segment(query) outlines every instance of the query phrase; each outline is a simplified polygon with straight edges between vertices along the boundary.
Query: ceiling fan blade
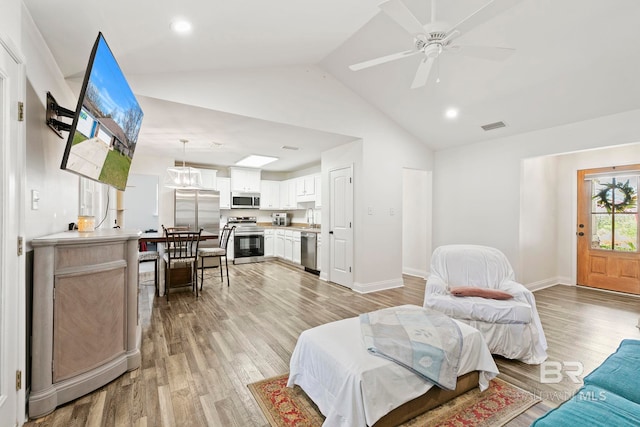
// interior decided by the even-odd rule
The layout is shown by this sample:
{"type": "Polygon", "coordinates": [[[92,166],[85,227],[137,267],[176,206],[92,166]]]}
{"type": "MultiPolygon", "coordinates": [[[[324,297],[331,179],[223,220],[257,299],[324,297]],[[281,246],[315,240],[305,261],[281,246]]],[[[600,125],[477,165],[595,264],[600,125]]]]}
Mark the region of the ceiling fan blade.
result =
{"type": "Polygon", "coordinates": [[[421,87],[425,85],[427,81],[432,67],[434,62],[435,57],[428,57],[423,60],[420,64],[418,68],[411,87],[413,89],[421,87]]]}
{"type": "Polygon", "coordinates": [[[456,45],[452,51],[463,55],[498,61],[507,59],[509,57],[516,51],[512,48],[487,46],[465,45],[456,45]]]}
{"type": "Polygon", "coordinates": [[[379,8],[408,32],[413,35],[420,34],[424,34],[425,32],[424,28],[420,22],[410,10],[406,6],[401,0],[388,0],[379,4],[379,8]]]}
{"type": "Polygon", "coordinates": [[[452,27],[447,32],[447,36],[454,31],[457,30],[462,34],[469,31],[478,25],[503,12],[523,0],[491,0],[491,1],[452,27]]]}
{"type": "Polygon", "coordinates": [[[403,58],[413,56],[421,51],[415,50],[410,50],[402,52],[396,53],[381,57],[369,60],[348,66],[351,70],[356,71],[366,68],[385,63],[395,60],[403,58]]]}

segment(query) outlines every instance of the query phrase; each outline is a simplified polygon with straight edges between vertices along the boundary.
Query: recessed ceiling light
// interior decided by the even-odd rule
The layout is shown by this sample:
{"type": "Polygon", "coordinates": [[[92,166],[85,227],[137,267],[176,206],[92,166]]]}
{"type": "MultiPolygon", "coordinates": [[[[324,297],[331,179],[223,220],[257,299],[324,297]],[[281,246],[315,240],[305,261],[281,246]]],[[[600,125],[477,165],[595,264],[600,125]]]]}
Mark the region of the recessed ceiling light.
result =
{"type": "Polygon", "coordinates": [[[445,113],[445,117],[449,119],[453,119],[457,117],[459,112],[459,110],[455,108],[448,108],[445,113]]]}
{"type": "Polygon", "coordinates": [[[171,27],[173,31],[179,34],[186,34],[191,32],[192,26],[190,22],[182,19],[176,19],[178,20],[174,20],[171,24],[171,27]]]}
{"type": "Polygon", "coordinates": [[[279,159],[276,157],[265,156],[257,155],[250,155],[246,157],[235,163],[235,165],[239,166],[254,167],[260,167],[272,162],[273,162],[279,159]]]}

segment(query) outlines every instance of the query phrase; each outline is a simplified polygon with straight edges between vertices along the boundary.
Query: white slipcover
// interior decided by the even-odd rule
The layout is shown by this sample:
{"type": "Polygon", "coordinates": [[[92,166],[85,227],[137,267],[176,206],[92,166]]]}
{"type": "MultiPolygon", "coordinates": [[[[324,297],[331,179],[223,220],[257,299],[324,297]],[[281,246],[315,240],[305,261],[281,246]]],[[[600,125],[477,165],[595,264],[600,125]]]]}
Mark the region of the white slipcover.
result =
{"type": "Polygon", "coordinates": [[[510,359],[516,359],[531,364],[541,364],[547,357],[547,344],[536,307],[533,293],[514,280],[514,273],[505,255],[497,249],[479,245],[447,245],[439,247],[433,252],[429,276],[426,285],[424,306],[440,311],[477,329],[482,333],[492,354],[497,354],[510,359]],[[449,288],[459,286],[467,286],[500,290],[513,295],[513,299],[499,300],[477,297],[459,297],[451,295],[449,288]]]}

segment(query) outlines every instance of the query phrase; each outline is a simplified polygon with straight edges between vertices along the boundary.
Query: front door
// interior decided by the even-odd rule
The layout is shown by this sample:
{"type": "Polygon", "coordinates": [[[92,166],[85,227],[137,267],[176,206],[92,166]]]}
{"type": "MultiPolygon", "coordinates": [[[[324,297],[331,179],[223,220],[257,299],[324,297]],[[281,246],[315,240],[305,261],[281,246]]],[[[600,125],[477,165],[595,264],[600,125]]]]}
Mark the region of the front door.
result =
{"type": "Polygon", "coordinates": [[[20,425],[24,418],[24,384],[18,385],[16,376],[18,371],[24,372],[24,320],[24,295],[23,291],[25,266],[24,257],[18,254],[18,238],[21,227],[22,209],[24,198],[22,194],[24,147],[24,141],[21,131],[23,127],[18,121],[18,101],[23,99],[22,67],[5,48],[0,39],[0,204],[0,366],[0,420],[3,425],[20,425]]]}
{"type": "Polygon", "coordinates": [[[587,286],[635,294],[640,294],[640,261],[639,240],[638,187],[640,183],[640,165],[629,165],[578,171],[578,179],[577,272],[577,284],[587,286]]]}
{"type": "Polygon", "coordinates": [[[353,274],[352,270],[353,256],[353,188],[352,167],[346,167],[330,171],[330,229],[329,233],[330,241],[330,250],[329,281],[351,288],[353,284],[353,274]]]}

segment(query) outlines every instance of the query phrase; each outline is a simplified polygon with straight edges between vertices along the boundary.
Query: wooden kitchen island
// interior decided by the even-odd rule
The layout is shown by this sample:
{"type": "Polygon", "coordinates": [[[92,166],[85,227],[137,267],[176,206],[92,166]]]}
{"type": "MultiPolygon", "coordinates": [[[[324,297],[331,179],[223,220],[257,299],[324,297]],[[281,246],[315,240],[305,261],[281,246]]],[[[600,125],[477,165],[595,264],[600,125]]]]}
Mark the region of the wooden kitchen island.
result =
{"type": "Polygon", "coordinates": [[[29,400],[29,418],[39,417],[50,413],[59,405],[84,395],[106,384],[127,371],[138,368],[141,363],[140,343],[141,331],[138,321],[138,231],[108,229],[91,232],[70,231],[37,238],[30,242],[34,248],[32,346],[32,379],[29,400]]]}

